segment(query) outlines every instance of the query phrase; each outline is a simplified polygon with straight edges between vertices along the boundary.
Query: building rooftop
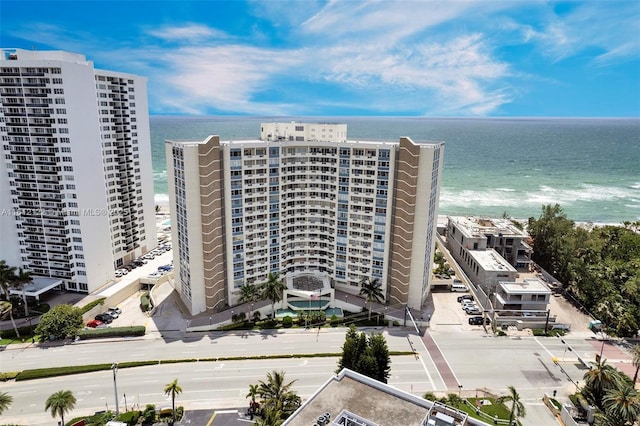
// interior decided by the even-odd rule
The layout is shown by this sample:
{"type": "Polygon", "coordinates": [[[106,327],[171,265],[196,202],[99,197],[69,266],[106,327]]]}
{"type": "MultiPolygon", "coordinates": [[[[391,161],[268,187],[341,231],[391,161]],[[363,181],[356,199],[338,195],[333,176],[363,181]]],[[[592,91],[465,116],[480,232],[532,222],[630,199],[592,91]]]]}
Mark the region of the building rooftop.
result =
{"type": "Polygon", "coordinates": [[[426,424],[428,419],[436,415],[435,411],[456,420],[454,425],[487,425],[474,419],[467,419],[466,414],[441,404],[434,405],[434,403],[347,369],[343,369],[338,375],[331,378],[314,394],[291,416],[284,422],[282,426],[307,426],[317,424],[320,417],[326,417],[327,413],[330,418],[329,422],[324,424],[338,424],[368,426],[420,426],[426,424]]]}
{"type": "Polygon", "coordinates": [[[538,294],[552,294],[551,290],[541,281],[537,279],[533,278],[528,278],[520,282],[500,282],[499,285],[501,287],[508,293],[523,294],[529,293],[538,294]]]}
{"type": "Polygon", "coordinates": [[[469,250],[468,253],[485,271],[494,271],[517,272],[515,268],[493,249],[489,249],[485,250],[469,250]]]}
{"type": "Polygon", "coordinates": [[[510,237],[527,238],[528,234],[514,225],[511,220],[500,218],[499,219],[493,218],[474,217],[462,216],[448,216],[449,220],[456,223],[461,232],[470,238],[484,238],[488,235],[492,235],[498,237],[510,237]]]}

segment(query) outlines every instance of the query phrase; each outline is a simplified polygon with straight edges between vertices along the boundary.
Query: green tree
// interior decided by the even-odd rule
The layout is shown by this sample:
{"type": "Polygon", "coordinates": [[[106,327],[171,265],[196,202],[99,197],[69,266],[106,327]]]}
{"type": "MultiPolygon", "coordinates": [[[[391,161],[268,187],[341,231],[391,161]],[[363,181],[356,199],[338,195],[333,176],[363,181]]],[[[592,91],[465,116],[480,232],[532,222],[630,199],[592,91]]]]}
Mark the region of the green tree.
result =
{"type": "Polygon", "coordinates": [[[0,319],[4,319],[7,315],[9,316],[13,326],[17,338],[20,338],[20,334],[12,314],[13,310],[13,306],[11,302],[9,301],[1,301],[0,304],[0,319]]]}
{"type": "Polygon", "coordinates": [[[390,374],[390,358],[387,344],[385,338],[380,334],[372,333],[369,337],[363,332],[358,334],[357,330],[354,325],[351,325],[345,337],[345,342],[342,348],[342,354],[338,362],[337,373],[346,368],[372,378],[381,382],[386,383],[390,374]]]}
{"type": "Polygon", "coordinates": [[[376,362],[375,376],[371,376],[375,379],[383,383],[386,383],[390,375],[391,364],[391,360],[386,340],[382,334],[378,333],[374,333],[369,336],[367,349],[366,350],[376,362]]]}
{"type": "Polygon", "coordinates": [[[279,302],[283,298],[283,293],[286,288],[285,284],[279,279],[279,273],[269,273],[267,282],[263,284],[261,298],[270,300],[272,304],[273,319],[275,319],[275,303],[279,302]]]}
{"type": "Polygon", "coordinates": [[[606,392],[617,388],[624,383],[624,375],[614,367],[606,364],[606,359],[602,358],[596,362],[591,362],[591,368],[584,374],[583,378],[585,382],[582,392],[585,397],[592,403],[602,409],[603,407],[603,398],[606,392]]]}
{"type": "Polygon", "coordinates": [[[345,335],[345,341],[342,347],[342,354],[338,362],[336,373],[338,373],[345,368],[355,371],[357,371],[357,365],[362,353],[364,352],[364,348],[359,342],[357,329],[355,325],[351,324],[345,335]]]}
{"type": "Polygon", "coordinates": [[[12,286],[18,290],[22,291],[22,298],[24,306],[25,317],[29,316],[28,310],[28,306],[26,298],[26,294],[24,291],[24,286],[32,281],[32,276],[31,272],[23,270],[22,268],[19,268],[19,272],[15,275],[12,281],[12,286]]]}
{"type": "Polygon", "coordinates": [[[259,289],[257,285],[251,284],[243,284],[239,289],[240,296],[239,301],[242,303],[251,303],[257,301],[260,295],[259,289]]]}
{"type": "Polygon", "coordinates": [[[8,410],[13,401],[13,397],[11,396],[6,392],[0,392],[0,415],[7,410],[8,410]]]}
{"type": "Polygon", "coordinates": [[[256,398],[259,394],[259,385],[255,384],[250,384],[249,387],[249,391],[245,398],[251,398],[250,403],[250,410],[253,415],[256,405],[256,398]]]}
{"type": "Polygon", "coordinates": [[[55,393],[48,397],[45,404],[45,411],[50,410],[53,418],[60,416],[61,418],[61,424],[64,425],[64,415],[69,412],[74,408],[77,401],[73,393],[69,390],[62,390],[55,393]]]}
{"type": "Polygon", "coordinates": [[[640,344],[637,344],[631,347],[632,363],[635,368],[636,368],[633,379],[633,383],[635,383],[636,382],[638,377],[638,373],[640,369],[640,344]]]}
{"type": "Polygon", "coordinates": [[[498,398],[499,403],[511,402],[512,404],[510,412],[509,424],[512,424],[514,419],[517,417],[526,417],[526,411],[524,405],[520,399],[520,396],[514,386],[508,386],[509,394],[505,396],[498,398]]]}
{"type": "Polygon", "coordinates": [[[374,300],[378,303],[382,303],[384,297],[382,293],[381,286],[377,278],[372,279],[364,278],[361,282],[361,288],[359,293],[361,296],[365,296],[365,298],[369,305],[369,315],[368,319],[371,319],[372,304],[374,300]]]}
{"type": "Polygon", "coordinates": [[[545,269],[563,282],[569,282],[568,268],[570,258],[573,252],[574,232],[574,222],[567,218],[559,204],[552,205],[546,205],[542,207],[542,213],[537,220],[530,218],[528,225],[528,230],[534,241],[534,250],[532,258],[545,269]]]}
{"type": "Polygon", "coordinates": [[[269,408],[264,409],[262,413],[262,417],[258,418],[255,424],[257,426],[279,426],[283,424],[285,418],[283,414],[280,410],[269,407],[269,408]]]}
{"type": "Polygon", "coordinates": [[[8,265],[5,260],[0,260],[0,286],[4,294],[6,300],[9,300],[9,288],[14,279],[15,275],[16,268],[8,265]]]}
{"type": "Polygon", "coordinates": [[[629,425],[634,425],[637,420],[640,419],[640,394],[633,387],[631,383],[623,383],[618,387],[607,391],[602,400],[605,413],[608,417],[624,422],[618,424],[629,425]]]}
{"type": "Polygon", "coordinates": [[[56,306],[49,311],[42,315],[40,321],[34,332],[45,338],[51,336],[55,339],[63,339],[69,337],[74,337],[83,325],[81,309],[67,304],[62,304],[56,306]]]}
{"type": "Polygon", "coordinates": [[[175,423],[176,417],[175,404],[175,400],[176,396],[182,392],[182,388],[178,385],[178,378],[175,379],[164,387],[164,393],[171,397],[172,403],[172,422],[171,424],[175,423]]]}
{"type": "Polygon", "coordinates": [[[301,403],[301,398],[291,388],[295,380],[285,384],[285,373],[282,371],[273,371],[268,373],[266,381],[259,381],[259,394],[262,400],[262,405],[265,412],[271,411],[278,414],[279,420],[284,420],[291,415],[294,411],[300,407],[301,403]]]}

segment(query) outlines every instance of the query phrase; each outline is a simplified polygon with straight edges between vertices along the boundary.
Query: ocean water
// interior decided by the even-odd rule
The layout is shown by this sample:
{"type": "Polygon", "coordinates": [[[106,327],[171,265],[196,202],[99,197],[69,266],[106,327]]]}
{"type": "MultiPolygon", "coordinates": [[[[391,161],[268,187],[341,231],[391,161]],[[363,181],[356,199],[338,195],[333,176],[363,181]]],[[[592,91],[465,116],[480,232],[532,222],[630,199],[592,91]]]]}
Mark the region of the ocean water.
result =
{"type": "Polygon", "coordinates": [[[406,135],[416,141],[444,141],[446,145],[439,209],[439,214],[491,216],[496,217],[506,214],[519,219],[540,216],[542,205],[559,203],[569,218],[577,222],[616,223],[640,220],[640,119],[461,119],[350,117],[165,117],[153,116],[150,120],[155,192],[157,202],[166,202],[168,195],[164,140],[201,140],[212,134],[219,135],[222,139],[259,138],[260,122],[277,121],[322,122],[347,123],[349,139],[393,140],[406,135]]]}

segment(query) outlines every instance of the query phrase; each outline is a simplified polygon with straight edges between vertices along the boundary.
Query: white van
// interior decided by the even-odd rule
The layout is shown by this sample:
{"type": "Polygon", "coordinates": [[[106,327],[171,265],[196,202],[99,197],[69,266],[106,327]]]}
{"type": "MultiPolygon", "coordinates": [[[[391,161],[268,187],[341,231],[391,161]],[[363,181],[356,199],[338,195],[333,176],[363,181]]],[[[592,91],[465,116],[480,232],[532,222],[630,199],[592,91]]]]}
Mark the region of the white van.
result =
{"type": "Polygon", "coordinates": [[[468,292],[468,288],[463,284],[459,283],[453,283],[451,286],[451,291],[454,292],[468,292]]]}

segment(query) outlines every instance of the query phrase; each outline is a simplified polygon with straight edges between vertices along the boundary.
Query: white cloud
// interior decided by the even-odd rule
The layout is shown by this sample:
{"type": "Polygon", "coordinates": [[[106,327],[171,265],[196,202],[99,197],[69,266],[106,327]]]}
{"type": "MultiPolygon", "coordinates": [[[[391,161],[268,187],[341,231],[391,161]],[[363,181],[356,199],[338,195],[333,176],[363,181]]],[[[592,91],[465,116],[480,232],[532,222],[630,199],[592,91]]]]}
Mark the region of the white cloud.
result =
{"type": "Polygon", "coordinates": [[[565,14],[559,15],[550,13],[538,30],[531,24],[521,25],[521,29],[525,42],[536,42],[540,44],[543,55],[557,61],[583,53],[589,50],[599,52],[593,55],[593,63],[597,65],[608,65],[614,62],[640,56],[640,9],[637,2],[631,1],[612,1],[608,2],[588,2],[576,4],[574,8],[565,14]]]}
{"type": "Polygon", "coordinates": [[[256,102],[253,98],[255,93],[268,88],[270,79],[296,64],[295,55],[280,55],[276,51],[239,45],[212,47],[187,47],[176,49],[164,54],[162,58],[163,66],[159,68],[155,76],[163,87],[172,88],[157,101],[165,108],[171,108],[203,114],[211,108],[239,113],[264,114],[276,115],[285,113],[280,105],[267,105],[256,102]]]}
{"type": "Polygon", "coordinates": [[[196,42],[213,39],[225,39],[229,38],[229,35],[222,31],[208,27],[204,25],[194,24],[186,24],[186,25],[174,27],[168,26],[148,30],[147,33],[159,39],[167,41],[190,42],[196,42]]]}

